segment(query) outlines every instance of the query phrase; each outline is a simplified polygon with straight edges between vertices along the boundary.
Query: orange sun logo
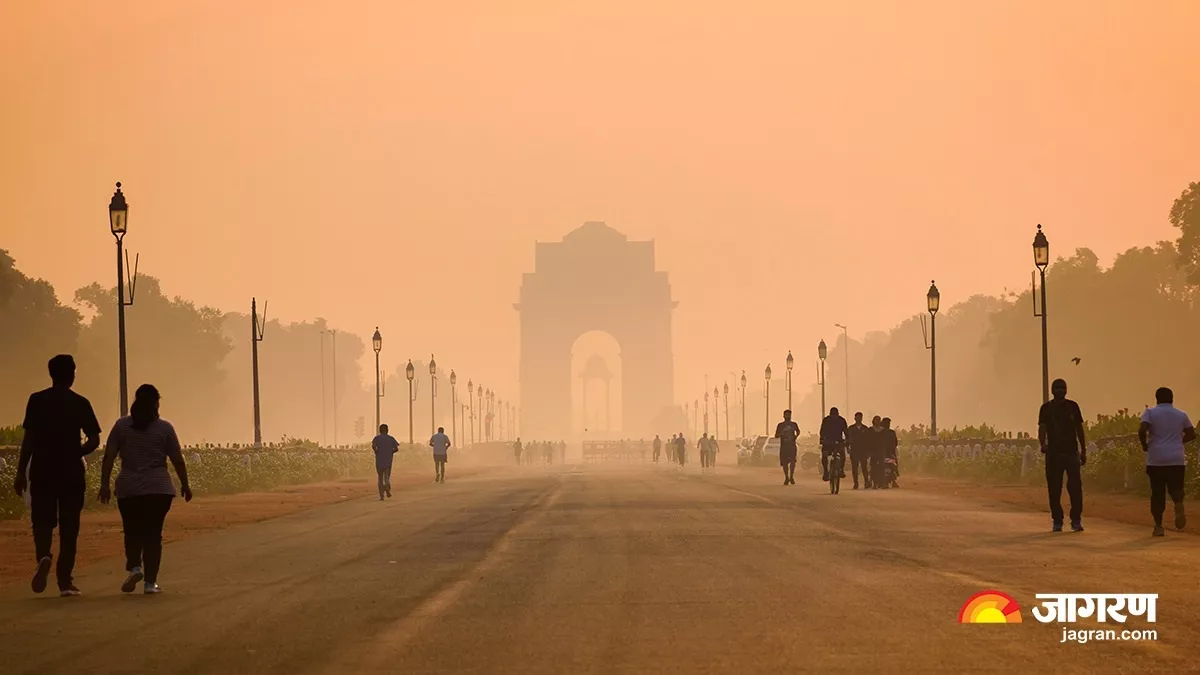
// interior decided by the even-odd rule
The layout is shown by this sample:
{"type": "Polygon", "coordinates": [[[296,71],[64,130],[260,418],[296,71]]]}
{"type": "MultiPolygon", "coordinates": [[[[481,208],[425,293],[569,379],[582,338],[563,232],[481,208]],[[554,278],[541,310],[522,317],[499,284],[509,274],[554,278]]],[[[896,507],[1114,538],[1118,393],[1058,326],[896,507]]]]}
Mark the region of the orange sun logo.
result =
{"type": "Polygon", "coordinates": [[[958,618],[959,623],[1020,623],[1022,620],[1018,604],[1007,594],[993,590],[986,590],[972,596],[961,607],[958,618]]]}

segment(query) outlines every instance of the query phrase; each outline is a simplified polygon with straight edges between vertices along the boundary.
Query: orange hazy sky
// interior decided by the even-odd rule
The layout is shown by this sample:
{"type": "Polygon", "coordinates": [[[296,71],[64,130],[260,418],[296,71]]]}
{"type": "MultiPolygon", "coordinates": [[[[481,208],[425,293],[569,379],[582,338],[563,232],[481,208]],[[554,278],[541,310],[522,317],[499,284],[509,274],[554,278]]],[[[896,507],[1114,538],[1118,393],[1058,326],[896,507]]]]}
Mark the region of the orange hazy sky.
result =
{"type": "Polygon", "coordinates": [[[1176,236],[1165,220],[1172,200],[1200,174],[1200,1],[573,2],[197,1],[74,2],[7,2],[0,11],[0,71],[4,94],[0,173],[6,194],[0,247],[9,248],[24,272],[52,281],[65,301],[78,286],[115,277],[106,208],[114,180],[123,180],[131,206],[128,245],[169,292],[226,310],[247,310],[251,294],[270,301],[271,314],[288,321],[322,317],[367,339],[377,324],[386,337],[384,365],[437,353],[439,363],[507,394],[516,392],[519,276],[532,268],[534,240],[553,241],[586,220],[602,220],[634,239],[656,239],[659,268],[669,271],[674,290],[677,397],[691,400],[705,377],[781,362],[789,347],[802,357],[840,321],[857,337],[921,310],[930,278],[936,278],[945,303],[1028,284],[1034,225],[1044,223],[1056,255],[1088,245],[1105,260],[1127,247],[1176,236]],[[423,282],[445,279],[446,290],[432,295],[423,282]]]}

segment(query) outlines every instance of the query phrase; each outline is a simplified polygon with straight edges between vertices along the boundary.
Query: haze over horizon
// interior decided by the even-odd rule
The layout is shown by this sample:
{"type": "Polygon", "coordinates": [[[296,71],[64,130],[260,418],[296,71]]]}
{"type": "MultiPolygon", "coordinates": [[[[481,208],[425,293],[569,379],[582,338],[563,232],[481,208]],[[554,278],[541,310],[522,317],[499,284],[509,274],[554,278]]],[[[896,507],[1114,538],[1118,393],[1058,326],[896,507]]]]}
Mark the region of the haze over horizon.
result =
{"type": "Polygon", "coordinates": [[[0,66],[9,93],[0,176],[9,193],[3,243],[24,273],[51,281],[65,303],[81,285],[113,282],[113,244],[104,212],[115,180],[123,181],[130,205],[129,250],[142,255],[141,272],[161,278],[165,292],[226,311],[247,312],[251,295],[270,302],[270,317],[295,322],[319,317],[366,340],[376,325],[387,338],[385,367],[435,354],[442,365],[516,395],[518,354],[517,293],[538,241],[555,241],[587,221],[603,221],[632,239],[656,241],[657,268],[669,273],[674,299],[675,397],[684,402],[734,369],[755,375],[769,360],[780,374],[788,348],[806,368],[821,337],[834,344],[842,322],[855,340],[921,312],[930,278],[937,280],[946,308],[973,295],[1027,287],[1035,224],[1045,225],[1055,258],[1087,246],[1106,264],[1121,250],[1175,237],[1166,209],[1200,170],[1200,48],[1193,39],[1200,3],[1132,3],[760,3],[752,12],[732,3],[614,3],[586,8],[543,2],[420,5],[379,3],[156,3],[140,0],[122,6],[17,4],[0,10],[6,36],[0,66]]]}

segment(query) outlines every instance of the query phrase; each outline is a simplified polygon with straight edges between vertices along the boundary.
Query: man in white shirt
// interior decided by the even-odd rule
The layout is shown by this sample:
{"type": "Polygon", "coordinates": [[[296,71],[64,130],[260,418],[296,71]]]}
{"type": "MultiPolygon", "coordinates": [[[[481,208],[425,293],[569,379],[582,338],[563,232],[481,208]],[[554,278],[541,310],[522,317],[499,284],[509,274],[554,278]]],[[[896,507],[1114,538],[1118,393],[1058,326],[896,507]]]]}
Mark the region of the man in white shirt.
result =
{"type": "Polygon", "coordinates": [[[1143,450],[1146,454],[1146,470],[1151,486],[1151,510],[1155,523],[1153,536],[1164,536],[1162,521],[1168,491],[1174,503],[1176,528],[1181,531],[1186,524],[1183,502],[1184,497],[1185,455],[1184,445],[1196,438],[1195,430],[1187,414],[1173,406],[1173,391],[1163,386],[1156,391],[1157,406],[1144,410],[1138,434],[1143,450]]]}
{"type": "Polygon", "coordinates": [[[451,445],[451,441],[445,433],[443,427],[438,427],[437,432],[430,439],[429,444],[433,451],[433,456],[435,464],[435,482],[444,483],[445,477],[445,465],[447,460],[448,450],[451,445]]]}

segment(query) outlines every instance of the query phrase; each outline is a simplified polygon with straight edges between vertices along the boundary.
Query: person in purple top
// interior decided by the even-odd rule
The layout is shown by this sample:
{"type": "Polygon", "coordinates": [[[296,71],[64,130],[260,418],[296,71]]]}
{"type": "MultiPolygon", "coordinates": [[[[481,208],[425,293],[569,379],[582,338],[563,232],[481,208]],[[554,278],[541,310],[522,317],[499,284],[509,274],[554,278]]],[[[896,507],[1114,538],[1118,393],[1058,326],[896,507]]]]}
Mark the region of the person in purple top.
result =
{"type": "Polygon", "coordinates": [[[375,455],[379,496],[380,501],[391,497],[390,475],[392,470],[393,456],[398,452],[399,444],[397,440],[388,433],[388,424],[380,424],[379,429],[379,434],[372,439],[372,449],[375,455]]]}

